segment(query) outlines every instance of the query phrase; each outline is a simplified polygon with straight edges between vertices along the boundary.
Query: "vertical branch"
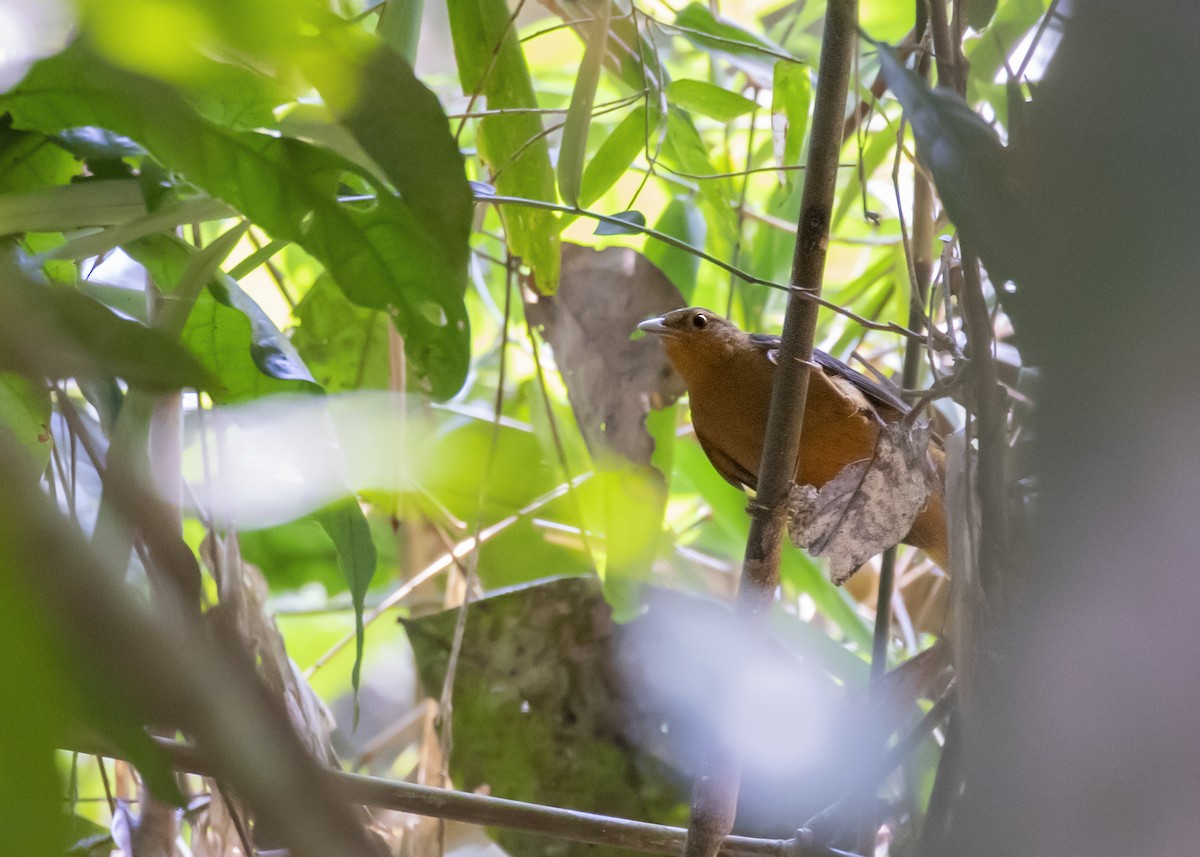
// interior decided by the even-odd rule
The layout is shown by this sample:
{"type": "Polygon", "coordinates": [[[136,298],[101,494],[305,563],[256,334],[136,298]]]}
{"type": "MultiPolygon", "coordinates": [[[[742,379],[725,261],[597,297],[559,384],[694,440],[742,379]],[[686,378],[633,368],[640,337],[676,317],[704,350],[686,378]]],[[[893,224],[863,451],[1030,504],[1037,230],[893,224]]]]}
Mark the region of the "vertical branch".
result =
{"type": "MultiPolygon", "coordinates": [[[[986,595],[994,598],[1009,549],[1010,531],[1007,498],[1008,474],[1007,452],[1008,448],[1006,398],[999,381],[994,356],[994,328],[984,293],[978,258],[968,244],[962,248],[962,287],[959,294],[962,317],[967,338],[968,376],[968,400],[974,420],[979,449],[976,487],[982,519],[978,559],[980,580],[986,595]]],[[[965,81],[943,0],[932,0],[930,22],[938,67],[939,86],[956,90],[961,96],[965,91],[965,81]]]]}
{"type": "MultiPolygon", "coordinates": [[[[796,469],[816,322],[817,305],[805,297],[820,296],[848,94],[851,60],[856,42],[857,0],[828,0],[818,74],[813,123],[791,275],[789,298],[772,394],[757,493],[751,512],[751,522],[737,602],[738,613],[752,626],[763,630],[778,586],[781,541],[786,520],[786,502],[796,469]]],[[[692,813],[685,853],[689,857],[711,857],[734,824],[741,764],[733,748],[714,744],[701,766],[693,794],[692,813]]]]}
{"type": "MultiPolygon", "coordinates": [[[[911,240],[905,235],[911,275],[908,328],[918,333],[924,332],[927,300],[932,276],[932,248],[933,236],[932,191],[929,181],[920,169],[913,169],[912,231],[911,240]]],[[[893,593],[896,550],[894,546],[884,553],[881,563],[871,664],[873,681],[886,671],[886,655],[891,626],[891,600],[893,593]]],[[[905,346],[901,385],[904,390],[916,389],[923,348],[910,339],[905,346]]],[[[925,0],[917,0],[918,46],[917,73],[926,79],[929,71],[929,54],[919,50],[925,25],[925,0]]],[[[897,145],[897,166],[903,149],[903,123],[897,145]]],[[[904,232],[904,216],[900,208],[901,227],[904,232]]],[[[897,201],[899,206],[899,193],[897,184],[897,201]]]]}

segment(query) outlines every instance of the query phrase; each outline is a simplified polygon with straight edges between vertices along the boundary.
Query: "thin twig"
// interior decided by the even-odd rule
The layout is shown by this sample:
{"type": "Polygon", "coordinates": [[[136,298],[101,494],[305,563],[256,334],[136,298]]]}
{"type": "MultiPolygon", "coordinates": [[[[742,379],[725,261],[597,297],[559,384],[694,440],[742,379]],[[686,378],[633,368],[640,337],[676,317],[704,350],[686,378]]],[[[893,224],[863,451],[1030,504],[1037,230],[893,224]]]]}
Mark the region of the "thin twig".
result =
{"type": "MultiPolygon", "coordinates": [[[[480,552],[479,539],[475,539],[475,548],[469,556],[465,578],[463,600],[456,618],[451,648],[448,658],[438,709],[441,769],[440,781],[444,786],[450,783],[450,759],[453,749],[453,691],[464,640],[469,609],[477,579],[478,560],[480,552]]],[[[479,485],[474,533],[478,534],[482,531],[483,509],[498,450],[504,394],[508,329],[511,318],[511,298],[514,287],[515,260],[510,257],[506,266],[504,316],[501,328],[502,339],[499,354],[499,373],[492,426],[486,463],[479,485]]]]}
{"type": "MultiPolygon", "coordinates": [[[[318,774],[316,785],[336,791],[344,802],[487,826],[495,826],[573,841],[659,854],[679,855],[687,833],[681,828],[523,802],[327,769],[318,774]]],[[[854,857],[848,853],[812,843],[810,837],[800,835],[788,840],[732,836],[725,838],[718,853],[724,857],[854,857]]],[[[211,777],[219,773],[216,764],[197,748],[182,742],[153,738],[178,770],[211,777]]],[[[121,753],[109,747],[99,749],[104,756],[119,758],[121,753]]]]}
{"type": "Polygon", "coordinates": [[[915,751],[920,744],[953,710],[957,695],[952,684],[915,726],[897,740],[880,758],[872,770],[848,792],[828,807],[810,818],[804,823],[803,828],[812,831],[819,841],[825,841],[831,834],[834,820],[852,803],[859,799],[865,791],[877,789],[887,776],[915,751]]]}
{"type": "Polygon", "coordinates": [[[745,282],[789,292],[792,297],[823,307],[852,320],[866,328],[898,334],[923,343],[927,340],[924,336],[893,322],[877,323],[810,292],[755,276],[666,233],[594,211],[539,200],[477,193],[476,201],[500,204],[512,204],[582,216],[619,226],[630,232],[643,234],[697,257],[733,274],[745,282]]]}
{"type": "MultiPolygon", "coordinates": [[[[400,604],[419,586],[453,565],[476,548],[543,507],[567,494],[569,488],[577,487],[591,478],[595,474],[588,472],[575,477],[533,500],[529,504],[478,533],[455,544],[453,549],[435,560],[396,589],[364,616],[364,627],[371,624],[386,612],[400,604]]],[[[350,632],[335,643],[310,666],[303,674],[306,680],[326,664],[341,650],[356,640],[355,632],[350,632]]]]}

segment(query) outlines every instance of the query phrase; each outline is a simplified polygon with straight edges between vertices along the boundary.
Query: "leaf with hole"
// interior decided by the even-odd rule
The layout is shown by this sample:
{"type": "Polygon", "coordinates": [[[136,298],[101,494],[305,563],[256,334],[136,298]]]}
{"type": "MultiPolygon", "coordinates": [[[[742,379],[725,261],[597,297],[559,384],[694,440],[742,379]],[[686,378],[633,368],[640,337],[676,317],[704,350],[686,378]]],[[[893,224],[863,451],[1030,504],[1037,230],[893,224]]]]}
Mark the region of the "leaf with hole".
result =
{"type": "Polygon", "coordinates": [[[0,108],[12,111],[16,124],[49,133],[80,125],[98,125],[134,138],[164,164],[239,210],[277,239],[297,242],[322,263],[351,300],[363,306],[387,310],[405,337],[406,351],[417,371],[428,377],[434,397],[445,398],[456,392],[465,378],[469,360],[467,320],[463,297],[463,271],[452,265],[445,252],[445,235],[436,234],[420,213],[365,170],[335,154],[298,140],[223,128],[202,118],[179,93],[161,83],[112,67],[77,44],[63,53],[37,63],[20,86],[0,98],[0,108]],[[376,191],[373,203],[365,208],[342,204],[336,196],[344,174],[366,182],[376,191]]]}

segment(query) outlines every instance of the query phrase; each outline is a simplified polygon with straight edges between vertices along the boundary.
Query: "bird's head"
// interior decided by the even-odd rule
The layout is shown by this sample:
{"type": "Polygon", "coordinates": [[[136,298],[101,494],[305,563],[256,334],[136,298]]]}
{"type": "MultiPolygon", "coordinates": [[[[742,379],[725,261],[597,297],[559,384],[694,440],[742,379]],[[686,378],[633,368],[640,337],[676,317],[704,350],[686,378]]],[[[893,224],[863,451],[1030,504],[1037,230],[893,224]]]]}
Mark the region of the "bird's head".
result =
{"type": "Polygon", "coordinates": [[[745,334],[731,322],[710,310],[699,307],[690,307],[671,311],[659,317],[644,321],[637,325],[637,329],[661,336],[668,342],[688,342],[694,347],[713,347],[736,344],[745,334]]]}
{"type": "Polygon", "coordinates": [[[691,387],[696,373],[710,371],[718,368],[732,357],[747,351],[748,336],[729,320],[705,308],[691,307],[671,311],[662,316],[644,321],[637,325],[638,329],[661,337],[668,356],[677,371],[683,376],[686,383],[691,387]]]}

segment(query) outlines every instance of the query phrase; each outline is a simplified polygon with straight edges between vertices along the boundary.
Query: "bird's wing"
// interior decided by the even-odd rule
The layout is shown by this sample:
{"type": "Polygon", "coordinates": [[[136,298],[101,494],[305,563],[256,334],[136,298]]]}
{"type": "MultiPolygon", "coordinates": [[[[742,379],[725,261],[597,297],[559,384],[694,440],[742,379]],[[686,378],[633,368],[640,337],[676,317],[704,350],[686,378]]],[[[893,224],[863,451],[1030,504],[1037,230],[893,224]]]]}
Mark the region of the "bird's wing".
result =
{"type": "Polygon", "coordinates": [[[697,428],[695,432],[702,448],[712,465],[724,479],[736,488],[745,488],[756,489],[756,477],[737,462],[717,445],[711,442],[697,428]]]}
{"type": "MultiPolygon", "coordinates": [[[[813,360],[829,374],[845,379],[856,388],[873,404],[906,413],[911,409],[893,392],[820,349],[813,348],[813,360]]],[[[780,343],[780,337],[768,334],[750,334],[749,338],[753,345],[767,354],[768,358],[777,363],[777,354],[780,343]]]]}

